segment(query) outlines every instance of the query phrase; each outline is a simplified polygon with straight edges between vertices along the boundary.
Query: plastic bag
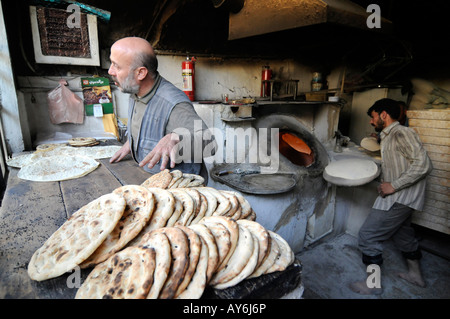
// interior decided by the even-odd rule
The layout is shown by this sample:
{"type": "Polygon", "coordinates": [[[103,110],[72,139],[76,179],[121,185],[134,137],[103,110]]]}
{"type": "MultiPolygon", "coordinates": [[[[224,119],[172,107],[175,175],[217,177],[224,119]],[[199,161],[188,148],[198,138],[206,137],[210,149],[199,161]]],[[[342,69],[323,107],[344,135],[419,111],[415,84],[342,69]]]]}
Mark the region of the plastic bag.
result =
{"type": "Polygon", "coordinates": [[[65,80],[61,80],[56,88],[49,92],[47,96],[49,116],[50,116],[51,123],[56,124],[67,123],[82,124],[84,119],[84,105],[83,100],[69,89],[65,80]]]}

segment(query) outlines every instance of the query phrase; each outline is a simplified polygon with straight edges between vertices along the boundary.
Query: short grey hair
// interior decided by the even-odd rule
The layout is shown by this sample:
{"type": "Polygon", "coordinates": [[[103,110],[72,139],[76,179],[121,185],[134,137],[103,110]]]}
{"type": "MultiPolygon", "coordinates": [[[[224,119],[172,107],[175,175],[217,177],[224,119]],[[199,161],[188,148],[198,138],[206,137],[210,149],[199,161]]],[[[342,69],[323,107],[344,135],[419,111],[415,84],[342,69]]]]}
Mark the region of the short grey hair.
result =
{"type": "Polygon", "coordinates": [[[157,76],[158,62],[156,55],[153,53],[152,53],[141,52],[137,53],[131,66],[131,69],[136,69],[140,67],[146,67],[150,74],[154,79],[157,76]]]}

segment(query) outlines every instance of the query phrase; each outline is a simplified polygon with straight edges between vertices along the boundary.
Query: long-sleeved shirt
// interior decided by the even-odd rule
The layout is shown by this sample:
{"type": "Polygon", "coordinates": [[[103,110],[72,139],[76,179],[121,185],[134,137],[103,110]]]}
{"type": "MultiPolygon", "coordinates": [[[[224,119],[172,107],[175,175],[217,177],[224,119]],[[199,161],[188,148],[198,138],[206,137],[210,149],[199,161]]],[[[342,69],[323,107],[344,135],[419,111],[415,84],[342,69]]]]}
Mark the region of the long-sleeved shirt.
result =
{"type": "Polygon", "coordinates": [[[396,192],[383,198],[379,195],[372,208],[383,210],[389,210],[394,203],[397,202],[417,210],[422,210],[424,205],[425,197],[426,177],[432,169],[432,164],[416,132],[411,128],[400,125],[399,122],[394,122],[383,130],[380,135],[381,139],[381,153],[382,161],[381,165],[382,175],[382,182],[390,182],[396,192]]]}

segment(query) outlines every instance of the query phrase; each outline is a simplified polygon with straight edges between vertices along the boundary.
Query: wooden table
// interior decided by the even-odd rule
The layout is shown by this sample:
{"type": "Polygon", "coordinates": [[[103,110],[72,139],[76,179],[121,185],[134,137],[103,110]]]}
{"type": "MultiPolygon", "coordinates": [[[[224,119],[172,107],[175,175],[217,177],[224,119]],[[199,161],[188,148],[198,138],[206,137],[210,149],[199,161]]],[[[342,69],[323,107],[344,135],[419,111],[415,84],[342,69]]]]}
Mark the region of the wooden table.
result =
{"type": "MultiPolygon", "coordinates": [[[[0,211],[0,299],[12,298],[17,299],[25,298],[30,299],[73,299],[78,288],[70,288],[68,284],[70,273],[59,277],[40,282],[34,281],[29,278],[27,271],[28,264],[34,252],[75,212],[80,208],[91,201],[123,185],[140,184],[152,175],[138,166],[136,162],[129,157],[118,163],[110,164],[108,159],[98,160],[102,163],[96,170],[81,178],[58,182],[35,182],[19,179],[17,175],[18,169],[10,169],[7,186],[0,211]]],[[[81,282],[85,279],[90,270],[81,270],[81,282]]]]}
{"type": "MultiPolygon", "coordinates": [[[[100,160],[101,164],[97,169],[87,175],[80,178],[58,182],[35,182],[19,179],[17,175],[18,169],[11,169],[0,213],[0,299],[73,299],[77,291],[74,279],[75,273],[68,273],[55,278],[39,282],[30,279],[27,272],[28,264],[34,252],[75,212],[81,207],[103,195],[111,192],[122,185],[140,184],[152,175],[138,166],[130,156],[118,163],[110,164],[108,159],[100,160]]],[[[301,266],[297,261],[283,272],[269,274],[245,281],[236,286],[219,291],[210,288],[206,289],[203,298],[211,299],[252,297],[253,298],[278,298],[300,285],[301,266]]],[[[92,269],[79,270],[79,280],[82,284],[92,269]]]]}

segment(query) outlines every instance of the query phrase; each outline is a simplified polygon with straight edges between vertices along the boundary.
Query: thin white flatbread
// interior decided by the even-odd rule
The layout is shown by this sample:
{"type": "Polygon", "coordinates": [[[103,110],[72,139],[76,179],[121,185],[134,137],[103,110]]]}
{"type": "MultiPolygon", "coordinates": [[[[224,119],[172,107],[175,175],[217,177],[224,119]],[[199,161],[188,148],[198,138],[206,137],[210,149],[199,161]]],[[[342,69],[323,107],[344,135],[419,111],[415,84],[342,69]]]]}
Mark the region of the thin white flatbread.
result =
{"type": "Polygon", "coordinates": [[[183,177],[190,180],[188,184],[184,187],[196,187],[203,186],[205,181],[203,177],[199,175],[195,174],[193,174],[183,173],[183,177]]]}
{"type": "Polygon", "coordinates": [[[174,210],[175,200],[172,194],[168,191],[164,189],[156,188],[147,188],[152,192],[155,197],[156,201],[156,207],[150,220],[145,229],[146,232],[155,229],[159,228],[164,227],[171,216],[174,210]]]}
{"type": "Polygon", "coordinates": [[[111,193],[102,196],[84,206],[74,213],[61,227],[57,229],[33,255],[28,266],[28,273],[31,279],[40,281],[60,276],[66,272],[70,271],[87,259],[102,243],[114,228],[122,216],[126,206],[126,201],[122,196],[111,193]]]}
{"type": "Polygon", "coordinates": [[[6,159],[6,163],[9,167],[20,168],[32,162],[32,158],[34,155],[34,153],[32,152],[28,152],[24,153],[18,154],[11,158],[6,159]]]}
{"type": "Polygon", "coordinates": [[[224,261],[227,256],[229,252],[231,247],[230,234],[226,227],[221,224],[215,223],[211,223],[207,224],[204,224],[209,230],[214,237],[217,249],[218,255],[218,263],[214,271],[217,271],[219,266],[224,261]]]}
{"type": "Polygon", "coordinates": [[[49,157],[44,157],[23,166],[20,170],[17,175],[21,179],[26,180],[44,182],[61,181],[78,178],[86,175],[95,170],[100,164],[96,160],[89,157],[81,156],[72,156],[70,157],[62,155],[58,156],[57,155],[49,157]]]}
{"type": "Polygon", "coordinates": [[[365,149],[371,152],[375,152],[380,150],[381,148],[379,143],[378,142],[376,137],[366,137],[362,139],[360,145],[365,149]]]}

